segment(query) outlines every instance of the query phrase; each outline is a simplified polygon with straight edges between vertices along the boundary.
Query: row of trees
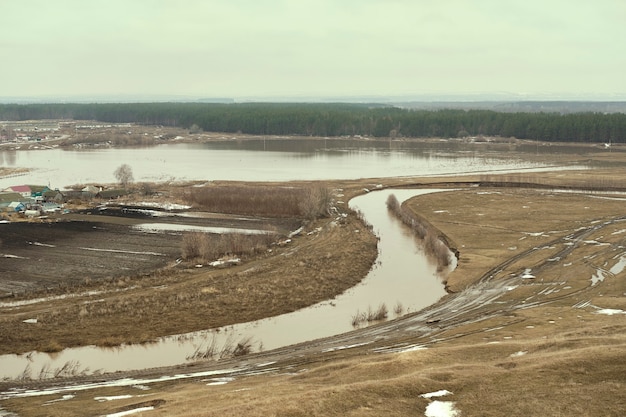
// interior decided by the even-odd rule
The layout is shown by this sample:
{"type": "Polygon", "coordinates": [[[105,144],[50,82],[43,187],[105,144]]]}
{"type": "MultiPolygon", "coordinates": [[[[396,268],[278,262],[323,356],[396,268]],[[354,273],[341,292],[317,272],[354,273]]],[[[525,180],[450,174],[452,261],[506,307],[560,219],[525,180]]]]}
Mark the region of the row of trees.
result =
{"type": "Polygon", "coordinates": [[[226,104],[187,103],[142,103],[58,104],[0,104],[0,120],[66,119],[83,120],[95,120],[112,123],[135,123],[155,125],[176,126],[185,128],[198,127],[205,131],[226,132],[266,135],[342,136],[347,135],[359,135],[379,137],[440,137],[449,138],[484,135],[549,141],[586,142],[626,142],[626,114],[579,113],[571,114],[547,113],[504,113],[487,110],[414,110],[377,105],[341,104],[286,104],[264,103],[226,104]]]}

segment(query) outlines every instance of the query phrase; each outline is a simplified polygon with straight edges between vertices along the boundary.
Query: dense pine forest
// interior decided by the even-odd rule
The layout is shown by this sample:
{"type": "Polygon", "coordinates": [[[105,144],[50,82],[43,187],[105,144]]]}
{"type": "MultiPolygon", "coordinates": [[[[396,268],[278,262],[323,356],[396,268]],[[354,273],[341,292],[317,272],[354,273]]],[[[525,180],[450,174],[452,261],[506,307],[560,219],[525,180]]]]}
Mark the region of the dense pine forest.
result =
{"type": "Polygon", "coordinates": [[[548,113],[505,113],[487,110],[413,110],[381,105],[349,104],[287,104],[265,103],[222,104],[206,103],[133,103],[79,104],[57,103],[53,104],[0,104],[0,119],[9,121],[47,119],[94,120],[111,123],[134,123],[154,125],[175,126],[186,128],[197,127],[205,131],[218,132],[239,132],[248,134],[273,135],[335,136],[356,135],[379,137],[435,137],[452,138],[485,135],[562,142],[603,142],[626,143],[626,114],[580,113],[570,114],[548,113]]]}

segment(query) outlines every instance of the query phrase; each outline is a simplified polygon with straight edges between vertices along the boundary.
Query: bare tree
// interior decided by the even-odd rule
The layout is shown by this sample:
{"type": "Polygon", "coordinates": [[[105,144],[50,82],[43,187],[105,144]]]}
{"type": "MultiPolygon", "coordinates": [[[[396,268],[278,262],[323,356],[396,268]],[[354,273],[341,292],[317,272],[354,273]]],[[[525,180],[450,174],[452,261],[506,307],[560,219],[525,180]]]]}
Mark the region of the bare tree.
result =
{"type": "Polygon", "coordinates": [[[122,164],[114,171],[114,175],[122,187],[125,188],[134,180],[132,171],[131,167],[127,164],[122,164]]]}

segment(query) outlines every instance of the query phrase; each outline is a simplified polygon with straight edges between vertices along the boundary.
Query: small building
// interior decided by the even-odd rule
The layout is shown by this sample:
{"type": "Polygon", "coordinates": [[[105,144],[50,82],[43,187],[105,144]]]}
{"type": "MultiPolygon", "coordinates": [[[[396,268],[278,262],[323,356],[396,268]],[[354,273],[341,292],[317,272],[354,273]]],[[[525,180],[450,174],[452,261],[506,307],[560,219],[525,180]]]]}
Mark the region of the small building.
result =
{"type": "Polygon", "coordinates": [[[0,209],[4,209],[8,208],[9,205],[14,202],[23,202],[28,200],[27,198],[23,197],[20,193],[12,192],[0,192],[0,209]]]}
{"type": "Polygon", "coordinates": [[[48,190],[43,193],[42,198],[43,196],[43,202],[50,202],[61,203],[65,201],[64,199],[65,199],[64,195],[61,191],[57,190],[48,190]]]}
{"type": "Polygon", "coordinates": [[[30,198],[31,196],[32,190],[31,192],[31,187],[27,185],[18,185],[16,186],[12,186],[5,189],[4,191],[9,192],[18,193],[22,196],[20,197],[30,198]]]}
{"type": "Polygon", "coordinates": [[[23,203],[19,201],[12,201],[7,207],[8,209],[16,212],[24,211],[26,207],[25,207],[24,203],[23,203]]]}
{"type": "Polygon", "coordinates": [[[112,189],[110,190],[105,190],[101,191],[96,194],[96,197],[103,199],[116,199],[130,193],[127,190],[123,189],[112,189]]]}

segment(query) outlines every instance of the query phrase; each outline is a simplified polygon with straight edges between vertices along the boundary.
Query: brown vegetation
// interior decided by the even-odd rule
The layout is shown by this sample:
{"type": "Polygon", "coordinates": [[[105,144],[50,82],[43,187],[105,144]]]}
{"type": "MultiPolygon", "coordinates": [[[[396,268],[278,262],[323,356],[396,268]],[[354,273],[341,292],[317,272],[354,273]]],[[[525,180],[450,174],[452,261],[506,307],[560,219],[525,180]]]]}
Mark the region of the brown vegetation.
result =
{"type": "Polygon", "coordinates": [[[451,258],[451,253],[445,242],[440,239],[439,232],[424,219],[418,216],[412,211],[404,209],[400,204],[394,194],[390,194],[386,203],[389,210],[406,225],[411,229],[411,230],[422,242],[425,253],[434,258],[437,262],[439,268],[444,268],[450,265],[451,258]]]}
{"type": "Polygon", "coordinates": [[[301,217],[313,220],[317,218],[326,217],[330,214],[332,199],[332,194],[329,189],[322,187],[300,186],[250,185],[233,185],[210,185],[189,187],[182,192],[184,200],[190,204],[208,211],[222,213],[276,217],[301,217]]]}
{"type": "Polygon", "coordinates": [[[273,243],[277,242],[279,236],[273,233],[251,234],[234,233],[218,234],[219,235],[202,232],[188,232],[183,235],[182,242],[182,256],[184,260],[204,261],[213,261],[223,256],[251,256],[265,252],[273,243]]]}

